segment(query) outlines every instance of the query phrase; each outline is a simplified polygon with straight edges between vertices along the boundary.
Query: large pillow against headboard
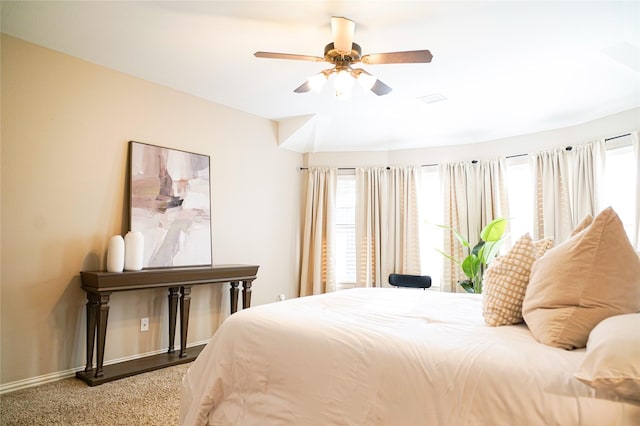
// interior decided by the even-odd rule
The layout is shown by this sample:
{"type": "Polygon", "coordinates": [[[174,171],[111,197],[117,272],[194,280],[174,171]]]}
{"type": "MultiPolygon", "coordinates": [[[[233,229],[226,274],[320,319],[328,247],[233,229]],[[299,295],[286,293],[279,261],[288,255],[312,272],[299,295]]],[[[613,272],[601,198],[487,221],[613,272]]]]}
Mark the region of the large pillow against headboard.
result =
{"type": "Polygon", "coordinates": [[[548,345],[568,349],[585,347],[590,331],[606,317],[640,311],[640,260],[629,241],[619,217],[612,208],[607,208],[594,218],[591,224],[581,230],[534,262],[523,304],[523,317],[536,340],[548,345]]]}

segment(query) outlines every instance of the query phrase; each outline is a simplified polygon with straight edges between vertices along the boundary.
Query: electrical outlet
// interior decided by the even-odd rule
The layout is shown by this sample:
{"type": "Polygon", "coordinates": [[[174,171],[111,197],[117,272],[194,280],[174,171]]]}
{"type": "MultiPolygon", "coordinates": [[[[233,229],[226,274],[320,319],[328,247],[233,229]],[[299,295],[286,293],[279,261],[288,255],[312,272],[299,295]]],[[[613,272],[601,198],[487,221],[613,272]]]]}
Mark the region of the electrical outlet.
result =
{"type": "Polygon", "coordinates": [[[149,318],[141,318],[140,326],[140,330],[141,332],[145,332],[149,330],[149,318]]]}

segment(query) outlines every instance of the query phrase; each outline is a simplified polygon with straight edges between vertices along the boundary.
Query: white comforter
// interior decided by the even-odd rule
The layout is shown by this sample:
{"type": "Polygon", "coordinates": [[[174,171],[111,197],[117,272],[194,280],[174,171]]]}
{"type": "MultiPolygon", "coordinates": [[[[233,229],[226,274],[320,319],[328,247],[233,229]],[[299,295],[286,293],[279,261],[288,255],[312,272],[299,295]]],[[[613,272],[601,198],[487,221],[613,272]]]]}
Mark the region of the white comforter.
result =
{"type": "Polygon", "coordinates": [[[295,299],[240,311],[226,320],[188,371],[183,380],[180,420],[185,425],[432,425],[583,425],[640,424],[640,405],[595,398],[594,390],[572,377],[584,355],[584,350],[569,351],[548,347],[537,342],[524,325],[494,328],[485,325],[481,313],[481,297],[474,295],[450,294],[404,289],[355,289],[329,294],[295,299]]]}

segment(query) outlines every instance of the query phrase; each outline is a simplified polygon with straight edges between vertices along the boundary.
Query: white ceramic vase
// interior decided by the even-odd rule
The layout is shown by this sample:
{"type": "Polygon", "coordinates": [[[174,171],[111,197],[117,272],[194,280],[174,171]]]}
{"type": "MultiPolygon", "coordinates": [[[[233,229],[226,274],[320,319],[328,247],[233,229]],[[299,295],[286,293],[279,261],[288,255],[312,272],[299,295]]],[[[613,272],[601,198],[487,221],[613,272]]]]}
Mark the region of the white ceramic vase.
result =
{"type": "Polygon", "coordinates": [[[124,269],[128,271],[140,271],[143,267],[144,239],[143,233],[136,231],[129,231],[125,236],[124,240],[125,246],[125,252],[124,269]]]}
{"type": "Polygon", "coordinates": [[[124,240],[121,235],[117,235],[112,237],[109,241],[107,252],[107,272],[122,272],[124,267],[125,257],[125,244],[124,240]]]}

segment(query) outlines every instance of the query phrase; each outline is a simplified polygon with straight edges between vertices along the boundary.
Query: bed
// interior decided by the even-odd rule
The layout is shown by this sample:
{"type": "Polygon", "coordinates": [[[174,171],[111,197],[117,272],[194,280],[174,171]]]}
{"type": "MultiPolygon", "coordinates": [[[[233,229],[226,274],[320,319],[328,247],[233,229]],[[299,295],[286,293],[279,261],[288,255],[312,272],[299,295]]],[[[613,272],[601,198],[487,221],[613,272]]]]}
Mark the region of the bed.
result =
{"type": "Polygon", "coordinates": [[[225,320],[183,379],[180,420],[183,425],[511,425],[589,425],[640,424],[640,401],[604,397],[574,376],[585,356],[585,349],[565,350],[538,343],[525,324],[499,327],[488,327],[482,317],[482,296],[396,288],[367,288],[299,298],[256,307],[233,314],[225,320]]]}

